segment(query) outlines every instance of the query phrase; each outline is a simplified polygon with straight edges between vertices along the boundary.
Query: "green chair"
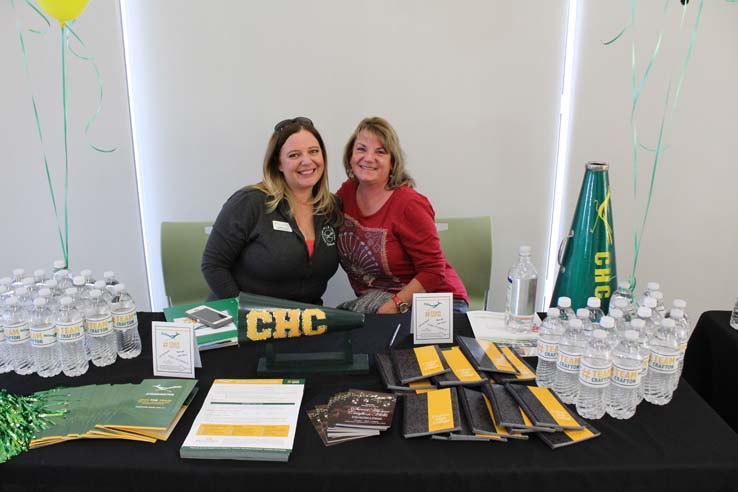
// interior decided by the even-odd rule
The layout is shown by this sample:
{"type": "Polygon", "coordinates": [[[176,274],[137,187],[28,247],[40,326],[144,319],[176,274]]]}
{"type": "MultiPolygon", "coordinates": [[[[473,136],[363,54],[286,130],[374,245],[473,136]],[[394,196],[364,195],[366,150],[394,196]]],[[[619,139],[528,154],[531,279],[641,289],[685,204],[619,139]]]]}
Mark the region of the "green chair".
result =
{"type": "Polygon", "coordinates": [[[470,304],[469,309],[474,310],[486,309],[487,294],[489,289],[491,272],[492,250],[491,217],[483,217],[455,218],[436,218],[436,224],[440,238],[441,246],[448,261],[454,268],[461,278],[468,292],[470,304]]]}
{"type": "Polygon", "coordinates": [[[205,301],[210,291],[201,272],[202,254],[212,227],[212,222],[161,222],[161,250],[162,268],[166,294],[171,306],[205,301]]]}

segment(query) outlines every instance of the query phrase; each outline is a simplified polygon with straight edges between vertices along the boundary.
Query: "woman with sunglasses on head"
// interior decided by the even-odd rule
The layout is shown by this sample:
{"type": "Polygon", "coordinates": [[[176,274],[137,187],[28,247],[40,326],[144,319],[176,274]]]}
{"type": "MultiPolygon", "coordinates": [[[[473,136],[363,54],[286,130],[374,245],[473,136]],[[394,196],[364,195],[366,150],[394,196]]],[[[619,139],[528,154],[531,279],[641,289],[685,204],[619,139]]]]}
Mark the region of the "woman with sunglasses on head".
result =
{"type": "Polygon", "coordinates": [[[468,308],[468,295],[461,280],[442,252],[434,219],[435,213],[427,198],[414,190],[414,182],[405,169],[405,159],[397,135],[391,125],[383,118],[373,117],[361,121],[346,145],[343,162],[348,178],[336,193],[343,202],[344,222],[339,231],[338,249],[341,263],[358,298],[338,307],[364,312],[388,313],[407,312],[411,306],[413,293],[432,292],[452,292],[455,312],[465,312],[468,308]]]}
{"type": "Polygon", "coordinates": [[[338,261],[336,233],[342,217],[335,198],[329,191],[325,145],[320,135],[309,118],[299,117],[278,122],[269,141],[263,163],[263,179],[260,183],[239,189],[225,203],[214,224],[203,254],[201,269],[211,291],[209,300],[239,296],[240,291],[321,305],[328,281],[337,270],[338,261]]]}

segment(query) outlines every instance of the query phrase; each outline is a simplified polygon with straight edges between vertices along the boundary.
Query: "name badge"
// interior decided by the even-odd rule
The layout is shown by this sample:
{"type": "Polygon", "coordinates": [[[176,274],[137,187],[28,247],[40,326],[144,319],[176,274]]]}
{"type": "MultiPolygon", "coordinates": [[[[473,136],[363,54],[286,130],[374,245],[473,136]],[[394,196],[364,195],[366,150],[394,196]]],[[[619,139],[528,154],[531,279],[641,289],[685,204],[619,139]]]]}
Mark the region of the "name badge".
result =
{"type": "Polygon", "coordinates": [[[273,220],[273,229],[275,230],[287,232],[292,232],[292,229],[289,223],[275,220],[273,220]]]}

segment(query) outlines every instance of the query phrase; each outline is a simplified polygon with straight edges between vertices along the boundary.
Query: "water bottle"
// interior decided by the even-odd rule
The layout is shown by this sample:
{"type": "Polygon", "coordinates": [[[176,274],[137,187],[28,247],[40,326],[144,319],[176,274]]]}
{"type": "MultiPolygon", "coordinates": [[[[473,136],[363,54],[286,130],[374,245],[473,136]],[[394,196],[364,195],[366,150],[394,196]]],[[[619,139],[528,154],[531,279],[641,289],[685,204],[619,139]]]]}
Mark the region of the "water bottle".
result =
{"type": "Polygon", "coordinates": [[[677,371],[673,380],[673,390],[675,390],[677,386],[682,373],[684,363],[684,359],[689,339],[691,335],[691,328],[682,311],[676,308],[672,308],[669,314],[670,314],[669,318],[674,320],[677,339],[680,346],[680,350],[677,363],[677,371]]]}
{"type": "Polygon", "coordinates": [[[626,330],[629,329],[628,322],[624,318],[622,310],[618,308],[610,308],[608,316],[612,318],[614,322],[614,330],[618,338],[618,339],[622,339],[626,330]]]}
{"type": "Polygon", "coordinates": [[[12,363],[13,369],[17,374],[22,375],[30,374],[34,372],[34,366],[30,351],[30,333],[28,323],[28,316],[27,311],[23,309],[16,297],[10,297],[6,302],[6,309],[4,313],[4,318],[3,327],[5,339],[12,363]]]}
{"type": "Polygon", "coordinates": [[[102,292],[97,289],[93,289],[90,293],[90,304],[87,312],[86,312],[85,325],[91,361],[95,366],[102,367],[114,363],[117,357],[118,349],[118,342],[116,333],[113,327],[111,310],[109,305],[102,297],[102,292]]]}
{"type": "Polygon", "coordinates": [[[589,297],[587,300],[587,306],[591,323],[594,324],[598,323],[604,314],[603,310],[601,308],[601,300],[597,297],[589,297]]]}
{"type": "Polygon", "coordinates": [[[59,349],[59,345],[57,341],[57,330],[54,321],[54,315],[47,305],[47,299],[44,297],[37,297],[34,301],[34,309],[31,315],[30,326],[30,336],[31,352],[36,371],[40,377],[52,377],[60,373],[62,369],[59,349]]]}
{"type": "Polygon", "coordinates": [[[568,324],[560,340],[556,374],[553,389],[564,403],[575,403],[578,395],[578,378],[582,353],[584,349],[585,339],[582,330],[582,324],[581,320],[576,318],[568,321],[568,324]]]}
{"type": "Polygon", "coordinates": [[[691,326],[690,319],[690,318],[686,310],[687,303],[685,300],[681,299],[674,299],[672,305],[672,307],[682,310],[684,317],[684,318],[691,326]]]}
{"type": "Polygon", "coordinates": [[[629,419],[634,415],[639,401],[638,397],[639,389],[642,383],[641,372],[644,356],[638,341],[638,333],[634,330],[626,330],[622,339],[612,352],[612,372],[609,391],[607,397],[606,412],[612,417],[618,419],[629,419]]]}
{"type": "Polygon", "coordinates": [[[56,280],[57,284],[57,289],[62,292],[65,292],[67,288],[73,287],[72,282],[69,271],[65,269],[56,271],[53,275],[54,280],[56,280]]]}
{"type": "Polygon", "coordinates": [[[538,386],[543,387],[552,387],[555,378],[559,343],[563,330],[560,320],[560,313],[558,308],[549,308],[546,317],[543,321],[539,330],[537,345],[537,350],[538,362],[536,372],[536,381],[538,386]]]}
{"type": "Polygon", "coordinates": [[[649,337],[646,331],[646,324],[644,319],[636,318],[630,321],[631,329],[637,332],[638,336],[639,349],[643,356],[641,363],[640,377],[641,383],[638,387],[637,399],[637,403],[640,404],[644,397],[644,387],[643,383],[648,372],[648,366],[650,358],[650,351],[648,343],[649,337]]]}
{"type": "Polygon", "coordinates": [[[61,270],[66,270],[67,268],[67,264],[65,260],[61,259],[58,259],[53,262],[52,275],[61,270]]]}
{"type": "MultiPolygon", "coordinates": [[[[12,358],[6,340],[4,331],[5,307],[5,302],[0,307],[0,374],[8,372],[13,370],[12,358]]],[[[0,285],[0,290],[8,288],[0,285]]]]}
{"type": "Polygon", "coordinates": [[[13,280],[9,277],[4,277],[0,278],[0,287],[5,287],[8,291],[12,291],[11,285],[12,281],[13,280]]]}
{"type": "Polygon", "coordinates": [[[73,286],[78,290],[77,298],[78,308],[82,313],[86,313],[90,306],[90,300],[89,295],[91,289],[87,287],[85,277],[81,275],[73,277],[73,286]]]}
{"type": "Polygon", "coordinates": [[[616,299],[615,301],[610,303],[611,309],[619,309],[623,314],[623,319],[628,323],[632,318],[636,317],[637,308],[635,304],[624,299],[616,299]]]}
{"type": "Polygon", "coordinates": [[[10,286],[11,289],[15,290],[23,285],[22,281],[25,276],[25,270],[21,268],[15,268],[12,273],[12,280],[10,286]]]}
{"type": "Polygon", "coordinates": [[[738,330],[738,296],[736,296],[736,302],[733,309],[730,321],[730,326],[735,329],[738,330]]]}
{"type": "Polygon", "coordinates": [[[666,309],[664,305],[663,297],[663,293],[660,291],[654,291],[651,296],[656,300],[656,307],[654,308],[662,319],[666,316],[666,309]]]}
{"type": "Polygon", "coordinates": [[[519,260],[509,269],[507,281],[507,294],[505,314],[506,325],[519,332],[531,331],[535,312],[534,306],[537,286],[537,273],[530,259],[531,247],[523,245],[519,249],[519,260]]]}
{"type": "Polygon", "coordinates": [[[95,279],[93,277],[92,271],[89,269],[85,269],[81,271],[79,275],[83,277],[85,282],[85,284],[89,289],[93,288],[95,283],[95,279]]]}
{"type": "Polygon", "coordinates": [[[18,300],[19,305],[29,314],[33,309],[33,299],[27,287],[22,286],[15,289],[14,295],[18,300]]]}
{"type": "Polygon", "coordinates": [[[138,329],[138,323],[136,311],[136,307],[132,298],[126,291],[124,284],[118,283],[114,288],[115,293],[111,305],[113,325],[118,337],[118,356],[127,359],[137,357],[141,352],[141,341],[138,329]]]}
{"type": "Polygon", "coordinates": [[[58,286],[58,282],[54,279],[49,279],[44,283],[45,287],[49,289],[51,293],[51,297],[56,298],[54,299],[60,298],[62,293],[59,289],[58,286]]]}
{"type": "Polygon", "coordinates": [[[558,300],[558,306],[560,313],[560,320],[564,323],[568,322],[568,320],[576,318],[576,314],[571,307],[571,298],[565,296],[561,296],[558,300]]]}
{"type": "Polygon", "coordinates": [[[29,294],[32,299],[36,297],[38,289],[37,290],[36,283],[34,277],[24,277],[22,280],[22,286],[26,288],[29,294]]]}
{"type": "Polygon", "coordinates": [[[609,345],[611,350],[620,342],[621,337],[616,330],[615,323],[615,318],[608,316],[603,316],[595,327],[596,329],[600,329],[606,333],[606,340],[609,345]]]}
{"type": "Polygon", "coordinates": [[[9,290],[7,286],[3,285],[0,285],[0,298],[1,306],[3,306],[4,307],[6,302],[9,297],[13,296],[13,292],[9,290]]]}
{"type": "Polygon", "coordinates": [[[607,339],[607,333],[600,329],[595,329],[582,354],[579,375],[579,390],[576,402],[576,410],[579,415],[588,419],[598,419],[605,415],[606,408],[606,402],[605,398],[610,382],[612,368],[611,349],[607,339]]]}
{"type": "Polygon", "coordinates": [[[641,306],[637,310],[638,319],[642,319],[644,322],[644,327],[645,333],[648,339],[653,335],[657,327],[657,326],[653,319],[653,312],[649,307],[641,306]]]}
{"type": "Polygon", "coordinates": [[[46,287],[42,287],[38,292],[38,297],[41,297],[47,300],[46,304],[49,309],[53,312],[58,309],[58,302],[57,298],[53,297],[50,289],[46,287]]]}
{"type": "Polygon", "coordinates": [[[113,297],[111,293],[106,287],[105,280],[99,280],[94,283],[93,288],[101,291],[101,296],[108,304],[112,301],[113,297]]]}
{"type": "Polygon", "coordinates": [[[43,285],[49,278],[45,270],[43,269],[38,269],[34,271],[33,275],[37,291],[38,290],[46,286],[43,285]]]}
{"type": "Polygon", "coordinates": [[[618,282],[616,291],[612,295],[610,299],[610,306],[614,306],[615,302],[621,299],[625,301],[626,305],[632,305],[634,301],[632,292],[630,282],[626,280],[618,282]]]}
{"type": "Polygon", "coordinates": [[[579,308],[576,312],[576,316],[582,323],[582,331],[585,338],[589,339],[591,335],[594,328],[592,321],[591,322],[590,312],[588,308],[579,308]]]}
{"type": "Polygon", "coordinates": [[[674,319],[665,319],[658,328],[654,334],[649,340],[650,355],[648,372],[644,382],[644,397],[648,402],[658,405],[665,405],[671,400],[673,393],[673,382],[677,369],[678,358],[680,350],[676,334],[674,319]]]}
{"type": "Polygon", "coordinates": [[[114,288],[119,283],[113,271],[104,271],[103,276],[106,286],[106,288],[110,293],[113,297],[115,295],[114,288]]]}
{"type": "Polygon", "coordinates": [[[60,307],[55,320],[57,327],[57,336],[60,347],[62,367],[63,373],[70,377],[78,376],[87,372],[89,365],[85,343],[85,338],[82,315],[75,307],[72,298],[66,296],[61,298],[60,307]]]}

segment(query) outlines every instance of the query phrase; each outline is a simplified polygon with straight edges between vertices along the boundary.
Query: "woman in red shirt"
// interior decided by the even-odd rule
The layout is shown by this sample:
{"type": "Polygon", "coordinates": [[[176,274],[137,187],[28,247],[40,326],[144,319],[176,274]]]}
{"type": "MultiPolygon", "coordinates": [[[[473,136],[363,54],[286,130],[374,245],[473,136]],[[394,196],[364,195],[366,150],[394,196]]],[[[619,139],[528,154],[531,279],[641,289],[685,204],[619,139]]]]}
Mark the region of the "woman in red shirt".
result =
{"type": "Polygon", "coordinates": [[[397,135],[391,125],[383,118],[373,117],[361,121],[346,145],[343,162],[348,178],[337,192],[343,203],[344,223],[339,232],[338,247],[340,261],[358,298],[339,307],[381,313],[407,312],[414,293],[431,292],[449,292],[453,294],[455,312],[465,312],[468,307],[468,295],[460,278],[443,254],[434,220],[434,210],[426,197],[414,190],[414,182],[405,169],[405,159],[397,135]]]}

